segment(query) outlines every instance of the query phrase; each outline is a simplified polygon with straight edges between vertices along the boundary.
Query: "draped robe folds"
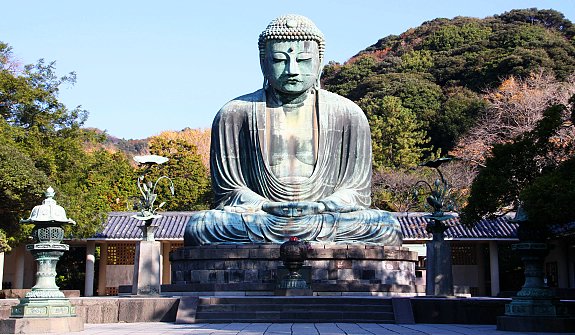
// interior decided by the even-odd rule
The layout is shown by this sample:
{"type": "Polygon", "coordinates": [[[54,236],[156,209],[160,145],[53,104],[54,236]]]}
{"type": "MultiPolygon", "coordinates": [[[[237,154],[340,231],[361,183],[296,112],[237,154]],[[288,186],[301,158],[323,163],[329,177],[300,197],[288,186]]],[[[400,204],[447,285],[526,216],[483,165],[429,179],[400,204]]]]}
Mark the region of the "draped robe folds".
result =
{"type": "Polygon", "coordinates": [[[292,182],[281,181],[272,172],[265,159],[265,149],[262,145],[266,128],[266,97],[264,89],[232,100],[219,111],[212,126],[211,153],[211,173],[216,209],[198,212],[187,223],[184,238],[187,246],[217,243],[281,243],[293,236],[313,242],[332,242],[401,245],[402,237],[398,222],[387,212],[368,208],[370,204],[371,170],[371,141],[367,119],[359,107],[349,100],[324,90],[315,91],[318,111],[319,137],[317,161],[310,177],[292,182]],[[294,217],[275,216],[261,210],[262,204],[269,201],[282,202],[322,202],[326,209],[324,213],[294,217]]]}

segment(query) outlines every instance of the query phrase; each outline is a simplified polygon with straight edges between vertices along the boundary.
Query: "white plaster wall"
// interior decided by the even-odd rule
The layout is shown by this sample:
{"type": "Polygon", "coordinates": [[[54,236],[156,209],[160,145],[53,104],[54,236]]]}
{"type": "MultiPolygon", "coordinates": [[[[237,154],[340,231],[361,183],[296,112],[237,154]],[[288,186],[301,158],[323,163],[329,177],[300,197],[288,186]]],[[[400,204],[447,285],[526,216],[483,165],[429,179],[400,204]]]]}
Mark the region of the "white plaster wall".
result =
{"type": "Polygon", "coordinates": [[[106,271],[106,287],[117,287],[121,285],[132,285],[133,279],[134,265],[108,265],[106,271]]]}

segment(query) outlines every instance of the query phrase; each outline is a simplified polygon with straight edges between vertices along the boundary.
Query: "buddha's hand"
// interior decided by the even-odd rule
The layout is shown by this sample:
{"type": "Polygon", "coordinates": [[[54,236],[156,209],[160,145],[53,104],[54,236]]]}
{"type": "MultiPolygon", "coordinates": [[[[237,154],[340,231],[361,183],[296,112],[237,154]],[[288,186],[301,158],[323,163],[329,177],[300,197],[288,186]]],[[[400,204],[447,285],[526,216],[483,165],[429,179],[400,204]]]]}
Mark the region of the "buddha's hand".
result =
{"type": "Polygon", "coordinates": [[[267,202],[262,205],[262,210],[268,213],[276,216],[289,217],[298,217],[317,214],[321,213],[325,211],[325,207],[323,203],[315,202],[309,202],[305,201],[303,202],[267,202]]]}

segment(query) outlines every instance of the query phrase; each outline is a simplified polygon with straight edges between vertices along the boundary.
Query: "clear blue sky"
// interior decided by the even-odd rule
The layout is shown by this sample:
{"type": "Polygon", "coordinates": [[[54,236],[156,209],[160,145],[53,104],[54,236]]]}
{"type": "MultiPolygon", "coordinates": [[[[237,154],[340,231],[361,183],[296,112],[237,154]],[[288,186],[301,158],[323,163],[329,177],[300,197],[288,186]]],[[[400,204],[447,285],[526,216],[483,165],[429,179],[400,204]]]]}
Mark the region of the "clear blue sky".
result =
{"type": "Polygon", "coordinates": [[[86,126],[96,127],[120,138],[143,138],[157,134],[164,130],[180,130],[186,127],[197,128],[209,127],[215,114],[224,103],[235,97],[258,89],[262,84],[257,45],[258,35],[274,17],[284,14],[293,13],[307,16],[322,30],[327,40],[325,61],[344,62],[362,49],[391,34],[397,35],[424,22],[438,17],[451,18],[458,16],[485,17],[520,8],[556,9],[575,22],[575,2],[571,0],[484,0],[478,1],[456,0],[402,0],[398,1],[366,0],[347,1],[311,0],[223,1],[215,0],[193,1],[130,1],[126,0],[72,1],[35,1],[19,0],[0,3],[0,40],[11,45],[16,58],[23,64],[33,63],[40,58],[55,62],[60,76],[74,70],[77,74],[77,85],[61,90],[60,98],[70,108],[80,105],[90,113],[86,126]]]}

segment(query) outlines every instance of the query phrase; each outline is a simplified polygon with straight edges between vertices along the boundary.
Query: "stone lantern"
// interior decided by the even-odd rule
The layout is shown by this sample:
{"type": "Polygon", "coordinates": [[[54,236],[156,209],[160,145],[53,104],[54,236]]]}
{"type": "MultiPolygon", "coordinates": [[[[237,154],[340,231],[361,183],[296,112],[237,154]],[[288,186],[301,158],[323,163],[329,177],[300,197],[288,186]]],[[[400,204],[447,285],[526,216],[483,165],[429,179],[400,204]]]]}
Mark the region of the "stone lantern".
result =
{"type": "Polygon", "coordinates": [[[32,235],[35,244],[27,244],[26,249],[31,252],[37,263],[36,284],[20,301],[18,305],[12,307],[10,319],[2,320],[0,330],[11,333],[15,331],[29,333],[50,331],[54,332],[79,331],[84,329],[82,318],[76,315],[75,307],[70,302],[56,284],[56,266],[59,259],[69,249],[69,245],[61,243],[64,237],[63,225],[76,223],[72,220],[66,217],[66,211],[53,200],[55,193],[50,186],[46,193],[46,198],[42,204],[34,207],[29,218],[20,221],[23,223],[30,223],[34,224],[32,235]]]}

